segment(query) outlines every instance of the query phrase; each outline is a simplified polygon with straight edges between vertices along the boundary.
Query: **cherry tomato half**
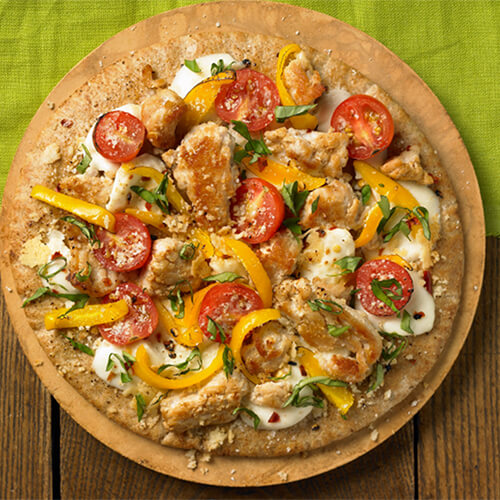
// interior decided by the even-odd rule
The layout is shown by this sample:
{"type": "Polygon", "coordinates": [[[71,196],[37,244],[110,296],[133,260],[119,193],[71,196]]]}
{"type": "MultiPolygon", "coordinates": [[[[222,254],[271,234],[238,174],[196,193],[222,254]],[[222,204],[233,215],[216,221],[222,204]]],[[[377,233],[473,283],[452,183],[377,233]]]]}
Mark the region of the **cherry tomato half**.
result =
{"type": "Polygon", "coordinates": [[[156,328],[158,323],[158,312],[151,298],[137,285],[133,283],[124,283],[119,285],[112,293],[103,298],[102,303],[114,302],[123,299],[128,303],[129,310],[126,316],[116,322],[98,325],[101,336],[113,344],[122,346],[150,336],[156,328]]]}
{"type": "Polygon", "coordinates": [[[236,193],[231,205],[231,217],[237,224],[236,229],[237,233],[244,233],[242,240],[248,243],[255,244],[264,242],[270,239],[279,228],[284,218],[285,208],[283,199],[276,187],[264,180],[257,178],[250,178],[242,181],[236,193]]]}
{"type": "MultiPolygon", "coordinates": [[[[207,337],[212,337],[212,333],[208,331],[209,318],[220,326],[224,333],[225,339],[225,343],[229,343],[232,330],[240,318],[253,311],[263,308],[263,303],[260,297],[255,291],[248,287],[237,283],[224,283],[211,288],[205,296],[201,304],[198,319],[199,326],[207,337]]],[[[221,342],[220,332],[216,329],[215,341],[221,342]]]]}
{"type": "Polygon", "coordinates": [[[381,287],[382,291],[392,303],[399,312],[408,302],[413,292],[413,281],[408,271],[398,264],[390,260],[380,259],[365,262],[356,272],[356,288],[359,289],[357,295],[364,309],[368,312],[377,316],[390,316],[397,313],[391,307],[375,296],[372,289],[374,282],[381,287]]]}
{"type": "Polygon", "coordinates": [[[146,263],[151,251],[151,238],[148,230],[145,224],[134,216],[116,213],[115,233],[112,233],[102,228],[97,229],[96,235],[101,243],[100,247],[94,250],[94,254],[97,259],[105,268],[119,272],[126,272],[138,269],[146,263]]]}
{"type": "Polygon", "coordinates": [[[280,97],[275,83],[265,75],[251,69],[243,69],[236,72],[237,77],[235,82],[223,86],[216,97],[215,104],[215,108],[218,115],[223,121],[239,120],[246,124],[249,131],[255,131],[262,130],[273,121],[275,107],[280,104],[280,97]]]}
{"type": "Polygon", "coordinates": [[[146,131],[145,127],[141,121],[133,115],[125,111],[117,110],[106,113],[100,117],[94,129],[93,136],[94,145],[97,151],[106,159],[116,162],[128,162],[137,156],[143,145],[146,135],[146,131]]]}
{"type": "Polygon", "coordinates": [[[342,102],[335,110],[331,119],[331,125],[337,132],[344,132],[349,136],[348,153],[351,158],[362,160],[369,158],[379,151],[386,149],[391,143],[394,133],[394,125],[392,117],[385,105],[373,97],[366,95],[354,95],[342,102]]]}

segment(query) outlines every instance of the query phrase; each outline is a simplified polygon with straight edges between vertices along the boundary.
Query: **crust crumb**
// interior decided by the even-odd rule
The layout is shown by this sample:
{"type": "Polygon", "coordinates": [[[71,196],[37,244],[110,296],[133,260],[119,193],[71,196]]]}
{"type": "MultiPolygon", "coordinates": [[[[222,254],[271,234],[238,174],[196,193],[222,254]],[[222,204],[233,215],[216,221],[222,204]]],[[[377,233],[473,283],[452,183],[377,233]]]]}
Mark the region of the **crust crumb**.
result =
{"type": "Polygon", "coordinates": [[[185,454],[185,455],[188,459],[187,468],[193,470],[197,468],[198,462],[197,464],[196,454],[196,450],[192,449],[193,450],[188,450],[185,454]]]}
{"type": "Polygon", "coordinates": [[[288,477],[288,473],[281,471],[279,471],[278,474],[279,478],[284,482],[287,481],[288,477]]]}

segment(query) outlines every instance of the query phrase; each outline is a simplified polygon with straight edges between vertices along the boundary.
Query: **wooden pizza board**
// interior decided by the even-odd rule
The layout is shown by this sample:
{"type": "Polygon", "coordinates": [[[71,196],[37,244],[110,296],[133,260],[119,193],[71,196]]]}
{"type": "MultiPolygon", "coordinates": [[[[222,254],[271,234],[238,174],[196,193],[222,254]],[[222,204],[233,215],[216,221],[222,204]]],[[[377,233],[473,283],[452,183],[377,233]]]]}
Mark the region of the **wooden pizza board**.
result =
{"type": "Polygon", "coordinates": [[[49,102],[57,107],[79,87],[105,67],[133,51],[173,37],[204,30],[247,31],[277,36],[333,53],[378,84],[397,100],[429,139],[449,174],[458,199],[465,240],[465,269],[460,307],[453,327],[454,331],[435,366],[418,387],[401,403],[373,424],[379,432],[377,442],[370,439],[371,429],[366,428],[345,439],[308,454],[266,459],[225,457],[214,457],[203,474],[200,467],[194,471],[187,468],[185,451],[165,447],[141,437],[109,420],[87,401],[59,374],[38,342],[24,315],[5,253],[6,249],[2,248],[3,259],[0,265],[5,296],[14,327],[25,353],[37,374],[67,413],[91,434],[115,451],[144,466],[181,479],[219,486],[264,486],[307,478],[338,467],[353,460],[372,449],[396,432],[414,416],[433,394],[447,374],[458,355],[472,323],[479,298],[485,259],[485,229],[481,198],[473,167],[459,134],[440,102],[424,82],[403,61],[381,44],[364,33],[338,20],[316,12],[283,4],[254,1],[229,1],[195,5],[167,12],[145,20],[113,36],[76,65],[58,84],[40,107],[30,124],[18,149],[10,171],[4,195],[2,223],[15,215],[15,188],[19,178],[19,169],[28,151],[32,149],[51,112],[49,102]]]}

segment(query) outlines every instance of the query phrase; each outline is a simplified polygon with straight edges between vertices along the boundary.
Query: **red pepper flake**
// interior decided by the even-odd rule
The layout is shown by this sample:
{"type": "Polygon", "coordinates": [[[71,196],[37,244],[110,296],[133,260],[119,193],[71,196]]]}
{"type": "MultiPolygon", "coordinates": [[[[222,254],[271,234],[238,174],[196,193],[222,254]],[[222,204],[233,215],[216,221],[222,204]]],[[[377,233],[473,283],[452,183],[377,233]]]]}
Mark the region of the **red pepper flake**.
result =
{"type": "Polygon", "coordinates": [[[439,182],[440,182],[440,177],[437,176],[430,173],[431,174],[429,174],[432,179],[433,179],[435,185],[436,184],[439,182]]]}
{"type": "Polygon", "coordinates": [[[277,412],[273,412],[269,418],[268,421],[268,423],[275,423],[280,422],[280,416],[277,412]]]}
{"type": "Polygon", "coordinates": [[[303,376],[307,376],[307,373],[304,367],[301,364],[300,369],[301,373],[303,376]]]}
{"type": "Polygon", "coordinates": [[[52,253],[51,260],[55,260],[63,256],[62,255],[59,251],[56,251],[53,255],[52,253]]]}
{"type": "Polygon", "coordinates": [[[73,126],[73,120],[64,118],[60,122],[63,127],[70,128],[73,126]]]}
{"type": "Polygon", "coordinates": [[[430,271],[426,270],[425,272],[424,270],[423,276],[425,283],[425,288],[431,295],[433,294],[432,279],[430,271]]]}
{"type": "Polygon", "coordinates": [[[152,207],[151,203],[147,202],[146,203],[145,205],[147,210],[150,211],[151,211],[152,207]]]}
{"type": "Polygon", "coordinates": [[[406,221],[407,227],[411,230],[413,226],[418,224],[418,219],[415,217],[413,217],[406,221]]]}
{"type": "Polygon", "coordinates": [[[268,163],[267,159],[263,157],[259,157],[257,161],[257,165],[259,169],[260,170],[262,171],[268,164],[268,163]]]}
{"type": "Polygon", "coordinates": [[[418,320],[424,317],[425,315],[426,314],[422,311],[418,312],[415,312],[413,316],[415,320],[418,320]]]}

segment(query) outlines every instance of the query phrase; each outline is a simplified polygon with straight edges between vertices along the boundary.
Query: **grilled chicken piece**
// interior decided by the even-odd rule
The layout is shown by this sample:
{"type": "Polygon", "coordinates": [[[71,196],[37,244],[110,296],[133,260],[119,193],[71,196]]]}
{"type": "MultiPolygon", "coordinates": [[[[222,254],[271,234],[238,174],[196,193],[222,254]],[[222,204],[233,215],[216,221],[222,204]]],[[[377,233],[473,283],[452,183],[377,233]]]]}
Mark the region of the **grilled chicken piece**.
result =
{"type": "Polygon", "coordinates": [[[232,155],[234,147],[234,142],[227,128],[209,122],[194,127],[185,137],[178,149],[175,159],[174,175],[178,188],[185,191],[193,206],[193,214],[198,225],[205,229],[217,230],[229,224],[230,220],[230,200],[236,192],[238,181],[238,169],[232,165],[232,155]]]}
{"type": "Polygon", "coordinates": [[[321,96],[326,88],[322,85],[320,75],[312,66],[305,53],[301,50],[295,57],[285,68],[283,74],[284,83],[292,98],[297,105],[305,105],[309,104],[321,96]]]}
{"type": "Polygon", "coordinates": [[[254,375],[262,375],[271,374],[277,371],[290,360],[290,355],[291,341],[287,332],[286,328],[276,321],[272,321],[260,327],[253,332],[249,341],[243,345],[241,352],[242,358],[248,371],[254,375]]]}
{"type": "Polygon", "coordinates": [[[420,161],[420,149],[416,146],[410,146],[410,148],[397,156],[384,163],[380,168],[381,172],[396,180],[409,181],[414,181],[420,184],[427,185],[433,184],[434,180],[423,168],[420,161]]]}
{"type": "Polygon", "coordinates": [[[347,148],[348,138],[346,134],[339,132],[335,132],[331,129],[328,133],[323,132],[289,129],[283,127],[275,130],[264,132],[264,141],[278,161],[285,164],[292,160],[297,162],[299,168],[309,174],[317,176],[325,176],[335,178],[341,176],[342,168],[346,165],[348,158],[347,148]]]}
{"type": "Polygon", "coordinates": [[[221,424],[230,422],[238,418],[232,412],[241,405],[241,400],[249,391],[249,384],[245,377],[238,372],[234,372],[228,379],[222,370],[200,388],[196,387],[183,390],[170,392],[167,397],[162,400],[160,408],[164,421],[164,425],[167,431],[181,432],[201,426],[221,424]]]}
{"type": "Polygon", "coordinates": [[[360,223],[359,218],[361,205],[359,200],[355,195],[350,185],[340,180],[333,180],[331,183],[315,190],[307,199],[303,209],[300,223],[303,228],[322,227],[330,227],[334,226],[344,228],[356,228],[360,223]],[[312,213],[312,203],[319,197],[316,210],[312,213]]]}
{"type": "Polygon", "coordinates": [[[285,380],[274,382],[268,382],[254,386],[254,387],[249,397],[250,402],[260,406],[266,406],[277,409],[282,408],[283,405],[290,396],[292,389],[292,384],[285,380]]]}
{"type": "Polygon", "coordinates": [[[173,148],[177,145],[176,130],[178,124],[181,118],[186,111],[187,107],[182,98],[172,91],[168,89],[162,89],[157,91],[154,95],[145,99],[142,104],[141,118],[144,125],[146,127],[148,140],[156,147],[163,149],[173,148]]]}
{"type": "Polygon", "coordinates": [[[207,276],[210,272],[208,267],[201,252],[197,251],[193,260],[188,260],[182,259],[179,254],[184,244],[182,241],[170,237],[166,237],[153,241],[151,256],[141,275],[140,284],[149,295],[162,296],[166,296],[177,283],[181,291],[190,291],[189,282],[193,290],[199,288],[201,283],[201,276],[207,276]],[[186,283],[180,283],[185,279],[186,283]]]}
{"type": "Polygon", "coordinates": [[[255,252],[261,262],[271,281],[272,285],[279,284],[285,277],[290,275],[294,272],[302,246],[300,242],[293,235],[290,231],[285,229],[277,232],[267,241],[259,245],[255,250],[255,252]]]}
{"type": "Polygon", "coordinates": [[[95,257],[92,249],[89,245],[87,240],[80,245],[78,242],[73,242],[71,246],[71,258],[68,263],[68,268],[69,272],[68,279],[74,287],[91,296],[96,297],[102,297],[114,291],[118,284],[132,280],[136,273],[120,273],[104,268],[95,257]],[[91,266],[91,272],[89,278],[82,282],[77,279],[76,274],[79,273],[83,275],[87,274],[88,264],[91,266]]]}
{"type": "Polygon", "coordinates": [[[371,372],[374,364],[380,356],[382,348],[382,339],[374,328],[362,314],[326,294],[318,297],[313,294],[312,289],[305,279],[286,280],[275,291],[276,307],[282,311],[295,325],[298,332],[306,342],[308,346],[314,349],[316,357],[324,370],[330,377],[351,383],[360,382],[366,378],[371,372]],[[318,299],[325,301],[323,304],[332,308],[331,312],[320,309],[314,312],[308,302],[318,299]],[[336,337],[328,333],[328,324],[337,327],[349,326],[348,330],[336,337]],[[333,304],[331,300],[339,305],[333,304]]]}

